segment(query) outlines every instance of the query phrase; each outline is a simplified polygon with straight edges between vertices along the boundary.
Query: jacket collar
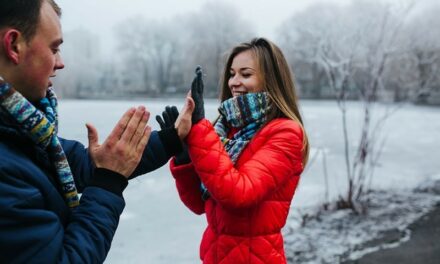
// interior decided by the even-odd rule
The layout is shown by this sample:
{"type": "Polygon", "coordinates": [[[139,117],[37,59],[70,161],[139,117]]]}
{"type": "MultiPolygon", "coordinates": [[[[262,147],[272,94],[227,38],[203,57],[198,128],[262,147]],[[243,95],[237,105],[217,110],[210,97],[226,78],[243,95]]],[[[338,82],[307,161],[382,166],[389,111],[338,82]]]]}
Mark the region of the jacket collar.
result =
{"type": "Polygon", "coordinates": [[[4,115],[3,116],[0,110],[0,142],[4,142],[6,144],[12,145],[16,148],[19,149],[37,163],[46,168],[52,168],[51,163],[47,152],[33,142],[31,138],[24,133],[20,131],[19,126],[15,121],[4,115]]]}
{"type": "Polygon", "coordinates": [[[26,138],[25,134],[20,131],[19,126],[16,122],[11,119],[7,114],[1,111],[0,112],[0,134],[1,138],[5,137],[9,139],[13,139],[22,141],[26,138]]]}

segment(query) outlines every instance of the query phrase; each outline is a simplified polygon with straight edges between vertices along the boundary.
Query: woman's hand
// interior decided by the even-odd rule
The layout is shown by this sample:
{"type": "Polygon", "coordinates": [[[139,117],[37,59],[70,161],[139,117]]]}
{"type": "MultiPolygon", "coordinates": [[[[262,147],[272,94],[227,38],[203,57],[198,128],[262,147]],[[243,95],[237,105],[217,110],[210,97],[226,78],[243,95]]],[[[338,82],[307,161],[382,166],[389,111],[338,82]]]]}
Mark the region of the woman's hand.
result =
{"type": "Polygon", "coordinates": [[[189,133],[191,129],[192,123],[192,117],[195,106],[194,101],[191,97],[189,92],[188,94],[185,103],[175,123],[175,127],[177,131],[179,138],[183,141],[189,133]]]}
{"type": "Polygon", "coordinates": [[[196,70],[195,71],[196,75],[193,80],[191,87],[191,94],[193,101],[194,99],[195,106],[194,113],[193,111],[192,118],[192,123],[195,124],[199,121],[205,117],[204,106],[204,101],[203,97],[204,87],[202,76],[202,70],[200,66],[197,66],[196,70]]]}

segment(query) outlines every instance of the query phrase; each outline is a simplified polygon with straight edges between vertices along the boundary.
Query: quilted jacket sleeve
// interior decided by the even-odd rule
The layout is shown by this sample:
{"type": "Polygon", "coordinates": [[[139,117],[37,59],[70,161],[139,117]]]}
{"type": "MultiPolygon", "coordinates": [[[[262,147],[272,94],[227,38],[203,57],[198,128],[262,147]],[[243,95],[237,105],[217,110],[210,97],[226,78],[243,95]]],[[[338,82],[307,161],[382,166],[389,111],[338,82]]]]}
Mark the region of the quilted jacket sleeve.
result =
{"type": "MultiPolygon", "coordinates": [[[[60,216],[53,211],[49,210],[57,201],[48,202],[46,196],[42,194],[37,182],[32,182],[33,177],[27,177],[29,171],[25,169],[11,171],[7,168],[0,167],[0,188],[1,192],[0,211],[0,263],[101,263],[105,260],[118,224],[120,215],[125,205],[124,198],[98,187],[86,187],[81,198],[81,204],[71,212],[66,227],[60,220],[60,216]]],[[[46,177],[42,174],[39,178],[46,177]]]]}
{"type": "Polygon", "coordinates": [[[75,180],[75,184],[78,190],[78,192],[82,193],[84,189],[88,184],[90,180],[93,175],[94,168],[95,168],[90,157],[89,156],[88,151],[84,146],[84,145],[77,141],[60,138],[60,142],[64,150],[73,175],[75,180]]]}
{"type": "Polygon", "coordinates": [[[201,189],[200,191],[201,182],[198,176],[195,171],[192,163],[180,165],[175,165],[175,159],[173,158],[170,163],[171,172],[176,181],[176,185],[180,198],[185,205],[192,211],[197,214],[202,214],[205,212],[204,206],[204,202],[201,198],[201,189]]]}
{"type": "Polygon", "coordinates": [[[257,204],[284,184],[288,178],[301,173],[303,169],[302,158],[303,133],[298,124],[288,119],[280,118],[272,121],[256,134],[253,140],[259,142],[248,146],[253,153],[252,157],[236,169],[210,122],[205,119],[193,126],[187,140],[189,151],[195,170],[213,198],[219,203],[226,207],[235,208],[249,207],[257,204]]]}

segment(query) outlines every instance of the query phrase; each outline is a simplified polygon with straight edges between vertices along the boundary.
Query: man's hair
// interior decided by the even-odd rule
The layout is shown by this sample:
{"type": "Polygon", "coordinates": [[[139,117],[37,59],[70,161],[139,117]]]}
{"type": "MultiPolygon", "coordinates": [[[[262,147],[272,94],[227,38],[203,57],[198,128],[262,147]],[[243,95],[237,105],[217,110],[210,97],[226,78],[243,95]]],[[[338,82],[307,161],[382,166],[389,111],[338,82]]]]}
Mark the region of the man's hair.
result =
{"type": "Polygon", "coordinates": [[[40,18],[40,12],[43,2],[49,3],[57,14],[61,17],[61,10],[57,4],[52,0],[0,0],[0,29],[7,27],[11,27],[16,29],[21,32],[26,40],[30,41],[34,35],[35,35],[40,18]]]}

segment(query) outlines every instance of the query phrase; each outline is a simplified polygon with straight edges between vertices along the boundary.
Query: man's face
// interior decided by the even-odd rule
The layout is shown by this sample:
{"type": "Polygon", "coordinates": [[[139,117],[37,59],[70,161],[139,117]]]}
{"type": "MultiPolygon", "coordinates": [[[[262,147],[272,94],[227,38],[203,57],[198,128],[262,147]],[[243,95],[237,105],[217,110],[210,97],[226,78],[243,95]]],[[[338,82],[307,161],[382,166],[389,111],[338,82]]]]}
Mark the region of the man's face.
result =
{"type": "Polygon", "coordinates": [[[59,48],[62,42],[62,36],[60,20],[53,8],[48,3],[44,1],[40,13],[40,21],[36,33],[29,43],[26,44],[20,59],[19,67],[21,75],[17,88],[29,101],[37,101],[45,97],[47,89],[52,85],[50,78],[55,76],[56,70],[64,68],[64,65],[60,55],[59,48]]]}

